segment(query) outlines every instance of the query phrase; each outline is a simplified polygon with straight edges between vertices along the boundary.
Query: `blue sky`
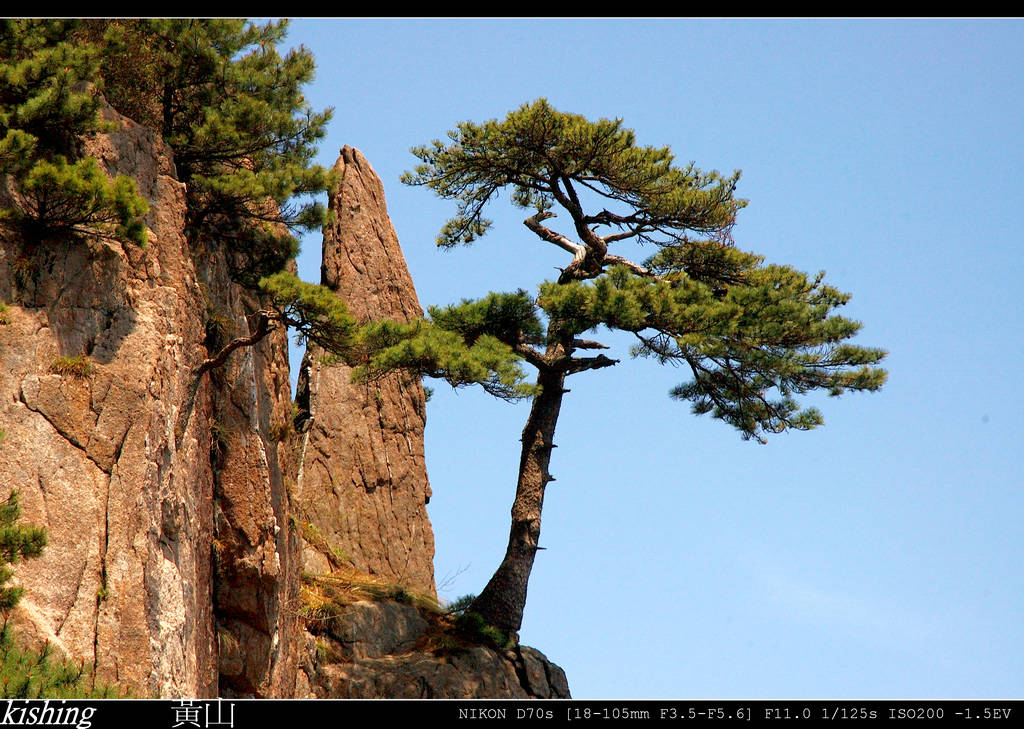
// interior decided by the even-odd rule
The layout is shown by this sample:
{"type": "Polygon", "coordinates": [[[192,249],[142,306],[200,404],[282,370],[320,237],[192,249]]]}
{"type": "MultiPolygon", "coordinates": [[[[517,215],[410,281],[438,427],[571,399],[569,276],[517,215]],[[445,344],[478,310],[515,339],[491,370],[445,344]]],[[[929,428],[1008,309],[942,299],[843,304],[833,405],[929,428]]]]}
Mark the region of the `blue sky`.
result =
{"type": "MultiPolygon", "coordinates": [[[[1011,20],[443,20],[306,19],[293,21],[287,43],[312,49],[319,71],[306,96],[316,108],[336,108],[319,161],[330,166],[344,143],[359,147],[383,179],[389,207],[422,304],[446,304],[494,290],[531,289],[554,274],[563,252],[535,241],[505,197],[488,211],[496,226],[473,247],[440,252],[432,241],[454,206],[397,180],[415,161],[408,148],[441,137],[460,120],[489,120],[542,95],[561,110],[597,117],[621,117],[644,144],[671,146],[679,162],[725,171],[744,170],[737,194],[749,201],[733,234],[739,247],[808,271],[827,270],[829,283],[854,294],[843,315],[865,322],[858,343],[887,348],[890,380],[880,393],[820,399],[827,425],[813,432],[784,434],[761,446],[666,395],[685,373],[624,357],[619,366],[573,377],[558,426],[542,535],[521,637],[563,667],[578,698],[1020,698],[1024,677],[1024,601],[1021,560],[1024,471],[1021,460],[1024,352],[1024,217],[1024,151],[1024,22],[1011,20]]],[[[437,383],[428,410],[426,445],[440,594],[450,599],[481,589],[504,553],[522,427],[529,409],[437,383]]],[[[309,281],[319,278],[319,235],[305,239],[299,272],[309,281]]]]}

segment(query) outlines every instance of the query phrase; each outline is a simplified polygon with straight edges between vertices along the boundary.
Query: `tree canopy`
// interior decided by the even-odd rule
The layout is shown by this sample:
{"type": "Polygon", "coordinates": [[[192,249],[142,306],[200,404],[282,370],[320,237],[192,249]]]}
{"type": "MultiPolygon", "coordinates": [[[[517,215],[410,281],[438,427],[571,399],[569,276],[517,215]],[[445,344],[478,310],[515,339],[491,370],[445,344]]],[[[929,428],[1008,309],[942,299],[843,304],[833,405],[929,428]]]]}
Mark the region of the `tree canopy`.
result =
{"type": "MultiPolygon", "coordinates": [[[[504,561],[472,607],[490,623],[512,633],[520,628],[527,583],[539,539],[541,511],[554,432],[568,376],[618,364],[604,354],[580,355],[609,347],[586,337],[603,328],[627,332],[636,339],[630,354],[685,366],[693,377],[671,391],[672,397],[690,402],[694,413],[709,414],[735,427],[743,437],[765,442],[770,434],[815,428],[824,422],[818,409],[800,404],[799,396],[819,390],[835,396],[849,390],[878,390],[887,373],[876,366],[886,352],[848,342],[862,325],[834,313],[850,296],[824,283],[824,272],[811,276],[736,248],[732,236],[737,214],[747,203],[734,196],[740,172],[727,175],[677,163],[668,147],[641,146],[620,119],[591,121],[579,115],[557,111],[543,98],[509,113],[503,120],[460,123],[442,140],[412,149],[421,163],[402,177],[407,184],[423,186],[456,203],[455,215],[442,226],[436,244],[445,248],[472,243],[491,227],[484,209],[505,190],[515,206],[531,211],[523,224],[540,242],[562,249],[569,257],[557,280],[540,282],[536,292],[490,293],[485,298],[430,310],[429,326],[455,335],[446,353],[487,339],[502,356],[479,382],[505,398],[534,397],[525,430],[509,544],[504,561]],[[642,260],[615,252],[631,244],[645,245],[654,251],[642,260]],[[526,385],[524,363],[537,369],[536,383],[526,385]],[[503,370],[505,386],[495,389],[493,372],[503,370]],[[562,215],[566,223],[560,230],[548,222],[562,215]]],[[[446,378],[445,358],[413,345],[429,327],[419,324],[376,353],[377,362],[446,378]]]]}
{"type": "Polygon", "coordinates": [[[189,231],[193,240],[213,240],[236,256],[236,275],[249,285],[282,269],[298,250],[295,233],[319,227],[326,220],[326,208],[314,197],[330,188],[331,173],[312,161],[332,110],[314,112],[301,93],[315,71],[312,55],[303,47],[279,54],[287,26],[286,20],[259,25],[244,20],[149,19],[99,21],[5,20],[0,27],[0,171],[14,180],[16,202],[6,209],[6,220],[62,232],[109,235],[144,245],[146,232],[141,220],[148,208],[126,176],[110,181],[82,151],[84,137],[109,127],[100,120],[101,96],[118,111],[158,131],[173,150],[178,178],[187,184],[189,231]]]}
{"type": "Polygon", "coordinates": [[[322,139],[333,110],[313,111],[301,90],[312,79],[315,67],[311,52],[301,47],[282,54],[277,50],[286,35],[287,20],[258,25],[241,19],[149,19],[97,21],[85,26],[81,34],[99,44],[104,61],[103,86],[106,99],[122,113],[157,130],[173,149],[178,178],[188,185],[188,219],[192,235],[213,238],[243,256],[239,271],[249,284],[278,271],[297,251],[296,233],[316,229],[326,220],[326,208],[314,196],[328,190],[332,180],[329,171],[313,163],[317,142],[322,139]]]}
{"type": "MultiPolygon", "coordinates": [[[[313,162],[317,142],[323,137],[332,110],[313,111],[301,91],[315,73],[312,54],[303,47],[280,54],[288,21],[257,24],[240,19],[38,20],[0,20],[0,178],[7,181],[0,221],[32,243],[67,235],[110,237],[145,246],[147,205],[128,176],[109,177],[83,150],[87,136],[112,128],[99,117],[103,100],[133,120],[157,130],[173,151],[177,177],[187,185],[186,230],[192,243],[225,251],[235,280],[252,289],[263,289],[275,310],[257,319],[264,334],[273,320],[297,327],[299,334],[339,350],[349,342],[339,335],[349,324],[343,302],[329,302],[330,293],[299,281],[285,266],[298,253],[297,233],[321,227],[328,212],[317,196],[331,188],[332,173],[313,162]]],[[[238,340],[250,344],[259,340],[244,336],[238,340]]]]}
{"type": "Polygon", "coordinates": [[[137,193],[134,181],[122,175],[111,181],[99,168],[94,158],[82,157],[82,138],[104,128],[99,118],[100,102],[96,92],[100,64],[98,48],[78,42],[71,35],[74,24],[66,20],[0,20],[0,175],[10,180],[3,195],[9,201],[0,212],[0,224],[17,227],[31,240],[39,240],[50,234],[74,233],[116,237],[145,246],[147,232],[141,220],[149,205],[137,193]]]}

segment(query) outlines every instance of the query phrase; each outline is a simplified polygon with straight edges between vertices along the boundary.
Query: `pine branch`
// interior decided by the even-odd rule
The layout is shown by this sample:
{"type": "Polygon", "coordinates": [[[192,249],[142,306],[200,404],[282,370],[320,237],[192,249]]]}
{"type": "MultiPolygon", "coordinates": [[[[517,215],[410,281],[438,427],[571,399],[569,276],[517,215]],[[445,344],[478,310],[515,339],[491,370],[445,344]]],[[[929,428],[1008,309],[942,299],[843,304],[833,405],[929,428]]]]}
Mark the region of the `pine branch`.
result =
{"type": "Polygon", "coordinates": [[[648,276],[658,278],[652,271],[629,260],[620,256],[609,254],[605,254],[603,261],[603,265],[621,265],[627,267],[635,273],[641,276],[648,276]]]}
{"type": "Polygon", "coordinates": [[[565,368],[565,373],[569,375],[588,370],[598,369],[615,365],[619,363],[619,360],[612,359],[602,355],[597,355],[596,357],[574,358],[569,359],[565,368]]]}
{"type": "Polygon", "coordinates": [[[524,225],[542,239],[555,245],[574,255],[574,262],[577,260],[582,261],[586,254],[586,247],[572,241],[566,237],[542,225],[541,221],[556,217],[558,215],[550,211],[542,211],[524,220],[524,225]]]}
{"type": "Polygon", "coordinates": [[[255,330],[248,336],[235,338],[227,344],[212,357],[203,361],[196,373],[199,376],[208,371],[224,364],[231,353],[242,347],[255,345],[274,329],[271,323],[280,318],[276,312],[265,310],[255,311],[256,323],[255,330]]]}
{"type": "Polygon", "coordinates": [[[551,364],[543,354],[532,347],[524,343],[520,343],[513,347],[513,351],[520,356],[530,364],[540,369],[551,369],[551,364]]]}
{"type": "Polygon", "coordinates": [[[608,346],[596,341],[579,339],[573,339],[572,342],[573,347],[577,349],[609,349],[608,346]]]}

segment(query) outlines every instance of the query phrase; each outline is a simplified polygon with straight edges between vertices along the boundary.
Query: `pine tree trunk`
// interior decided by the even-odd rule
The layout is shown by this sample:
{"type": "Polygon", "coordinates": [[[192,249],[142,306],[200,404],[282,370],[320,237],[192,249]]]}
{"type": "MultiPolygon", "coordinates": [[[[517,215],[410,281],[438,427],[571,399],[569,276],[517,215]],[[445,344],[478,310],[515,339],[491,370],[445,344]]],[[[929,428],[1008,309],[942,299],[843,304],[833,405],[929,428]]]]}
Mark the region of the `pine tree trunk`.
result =
{"type": "Polygon", "coordinates": [[[565,372],[541,370],[537,383],[543,390],[534,400],[522,437],[522,451],[516,495],[511,511],[512,521],[507,552],[501,564],[485,588],[476,599],[470,609],[478,614],[488,623],[511,635],[520,629],[526,601],[528,583],[539,541],[543,500],[546,485],[551,479],[548,469],[553,443],[554,432],[564,392],[565,372]]]}

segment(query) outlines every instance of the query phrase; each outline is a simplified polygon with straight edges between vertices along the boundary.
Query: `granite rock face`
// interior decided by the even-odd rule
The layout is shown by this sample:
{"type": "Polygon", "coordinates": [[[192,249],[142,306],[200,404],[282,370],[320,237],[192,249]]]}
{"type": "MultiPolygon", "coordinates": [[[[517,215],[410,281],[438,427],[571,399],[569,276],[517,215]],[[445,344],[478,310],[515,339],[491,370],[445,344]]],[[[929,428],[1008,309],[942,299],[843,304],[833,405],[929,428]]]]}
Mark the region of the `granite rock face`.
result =
{"type": "Polygon", "coordinates": [[[0,417],[9,433],[0,447],[0,468],[4,490],[20,490],[24,521],[46,527],[50,542],[42,557],[17,571],[27,594],[18,610],[28,630],[94,665],[100,677],[171,695],[216,693],[215,632],[211,607],[212,475],[208,465],[209,431],[197,416],[177,440],[174,429],[192,370],[203,359],[200,290],[184,235],[185,187],[174,179],[169,151],[151,131],[118,117],[119,130],[90,141],[90,150],[111,172],[131,175],[151,205],[149,250],[110,241],[56,240],[33,245],[7,237],[2,244],[0,295],[9,305],[10,323],[0,328],[0,417]],[[53,373],[59,357],[82,357],[85,367],[80,375],[53,373]]]}
{"type": "MultiPolygon", "coordinates": [[[[359,386],[350,381],[351,369],[344,365],[324,365],[321,351],[311,346],[304,359],[298,385],[301,470],[298,475],[296,509],[302,527],[304,571],[319,575],[345,565],[431,595],[435,592],[433,569],[434,536],[425,510],[431,494],[424,461],[425,394],[420,380],[397,373],[359,386]]],[[[342,180],[329,202],[335,219],[324,231],[321,283],[339,294],[359,321],[384,318],[405,322],[423,315],[386,207],[382,182],[360,152],[346,145],[334,167],[342,180]]]]}
{"type": "MultiPolygon", "coordinates": [[[[213,528],[212,558],[214,566],[212,600],[218,643],[219,696],[288,696],[295,681],[295,648],[301,632],[296,609],[300,589],[298,539],[290,528],[292,511],[289,494],[296,472],[286,332],[278,328],[254,346],[237,349],[222,367],[210,371],[201,382],[206,408],[202,413],[210,433],[208,458],[212,470],[213,528]]],[[[199,265],[201,276],[208,281],[209,304],[218,316],[236,324],[235,334],[249,335],[245,314],[261,307],[250,292],[235,285],[224,285],[230,278],[220,257],[203,258],[217,266],[199,265]]]]}
{"type": "Polygon", "coordinates": [[[20,490],[25,522],[46,526],[50,542],[42,557],[17,570],[26,592],[18,617],[25,633],[92,663],[101,678],[126,683],[144,695],[211,696],[232,689],[266,696],[294,685],[294,646],[299,632],[296,618],[283,608],[298,592],[298,566],[288,545],[285,471],[294,469],[290,453],[267,435],[273,422],[289,422],[291,409],[284,332],[234,354],[222,370],[196,380],[194,374],[207,355],[207,324],[212,313],[244,332],[251,303],[225,273],[224,254],[193,246],[185,237],[185,188],[176,179],[170,152],[155,133],[107,109],[103,115],[118,128],[88,140],[86,151],[112,174],[130,175],[149,202],[149,247],[144,249],[110,240],[59,239],[33,243],[6,235],[0,243],[0,298],[9,305],[8,323],[0,326],[0,422],[8,434],[0,446],[1,491],[20,490]],[[246,645],[246,665],[237,676],[218,667],[218,643],[246,645]]]}

